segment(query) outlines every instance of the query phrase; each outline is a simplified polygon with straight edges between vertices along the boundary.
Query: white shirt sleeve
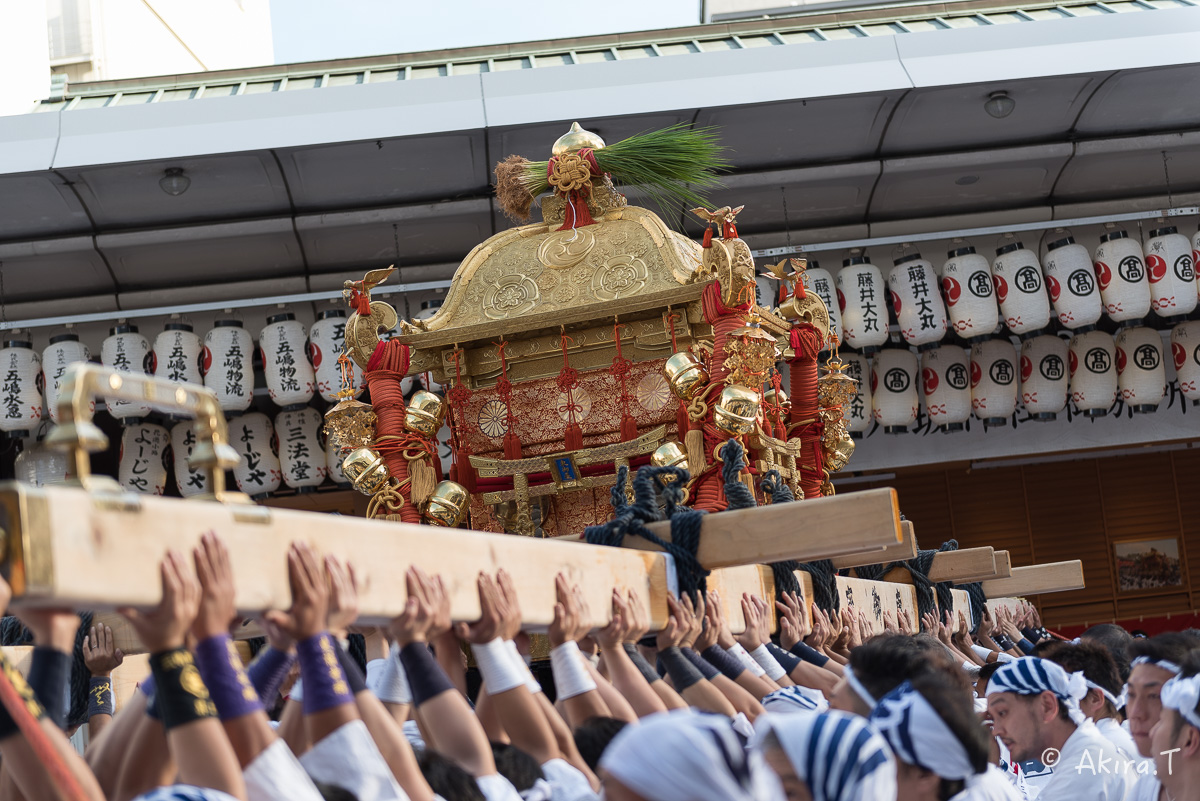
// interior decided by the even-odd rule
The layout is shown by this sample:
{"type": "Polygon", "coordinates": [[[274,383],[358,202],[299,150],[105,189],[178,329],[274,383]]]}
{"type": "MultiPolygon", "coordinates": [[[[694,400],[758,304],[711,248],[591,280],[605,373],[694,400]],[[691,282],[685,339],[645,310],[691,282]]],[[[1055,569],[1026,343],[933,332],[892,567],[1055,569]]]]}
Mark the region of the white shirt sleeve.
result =
{"type": "Polygon", "coordinates": [[[575,767],[562,758],[550,760],[542,765],[543,775],[552,788],[552,801],[594,801],[600,797],[593,791],[585,775],[575,767]]]}
{"type": "Polygon", "coordinates": [[[477,785],[487,801],[522,801],[521,796],[512,784],[504,777],[499,774],[493,774],[475,778],[477,785]]]}
{"type": "Polygon", "coordinates": [[[279,739],[261,752],[243,771],[249,801],[322,801],[322,797],[304,769],[283,740],[279,739]]]}
{"type": "Polygon", "coordinates": [[[360,801],[409,801],[408,797],[396,781],[361,719],[342,726],[316,744],[300,758],[300,763],[313,780],[341,787],[355,794],[360,801]]]}

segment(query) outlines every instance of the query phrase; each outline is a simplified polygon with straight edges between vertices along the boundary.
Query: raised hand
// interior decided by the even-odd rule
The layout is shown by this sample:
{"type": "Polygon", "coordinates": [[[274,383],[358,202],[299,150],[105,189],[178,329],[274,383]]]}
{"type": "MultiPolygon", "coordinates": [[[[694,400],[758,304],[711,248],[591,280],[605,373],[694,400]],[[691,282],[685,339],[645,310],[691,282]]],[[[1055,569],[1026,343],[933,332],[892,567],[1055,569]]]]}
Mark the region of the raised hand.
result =
{"type": "Polygon", "coordinates": [[[812,630],[805,640],[806,644],[818,651],[822,650],[832,630],[832,626],[828,615],[815,604],[812,608],[813,621],[812,630]]]}
{"type": "Polygon", "coordinates": [[[496,581],[486,573],[480,572],[477,583],[481,609],[481,617],[473,623],[458,623],[455,628],[459,638],[473,644],[485,644],[501,636],[505,629],[506,622],[509,618],[510,612],[505,599],[496,581]]]}
{"type": "Polygon", "coordinates": [[[435,620],[439,614],[438,605],[444,602],[447,608],[446,613],[448,617],[448,606],[443,592],[439,600],[438,593],[441,580],[433,581],[420,569],[411,565],[406,572],[407,598],[403,612],[391,620],[386,628],[388,635],[402,647],[411,643],[427,641],[435,620]]]}
{"type": "Polygon", "coordinates": [[[521,630],[522,617],[516,589],[510,575],[502,567],[497,573],[497,589],[502,602],[500,609],[502,616],[502,628],[499,636],[506,640],[515,639],[521,630]]]}
{"type": "Polygon", "coordinates": [[[357,620],[359,612],[358,586],[357,577],[352,565],[343,563],[333,555],[325,557],[326,576],[329,593],[328,630],[336,636],[344,637],[349,627],[357,620]]]}
{"type": "Polygon", "coordinates": [[[883,624],[885,632],[894,633],[898,631],[895,619],[895,616],[891,610],[888,610],[883,612],[883,624]]]}
{"type": "Polygon", "coordinates": [[[913,629],[912,618],[906,609],[902,608],[898,612],[899,622],[901,629],[904,633],[910,633],[913,629]]]}
{"type": "Polygon", "coordinates": [[[192,627],[192,633],[198,642],[220,634],[227,634],[236,616],[234,579],[227,549],[223,541],[212,531],[202,535],[200,544],[193,550],[193,560],[201,591],[198,613],[192,627]]]}
{"type": "Polygon", "coordinates": [[[184,645],[186,635],[196,617],[200,603],[200,584],[181,554],[171,549],[160,563],[160,577],[162,588],[162,596],[157,608],[146,613],[132,608],[117,610],[129,620],[148,652],[155,653],[172,650],[184,645]]]}
{"type": "Polygon", "coordinates": [[[658,649],[661,651],[680,644],[685,630],[688,626],[684,623],[681,605],[668,593],[667,600],[669,611],[669,616],[665,627],[658,632],[656,640],[658,649]]]}
{"type": "Polygon", "coordinates": [[[612,594],[612,616],[608,625],[598,629],[593,633],[593,637],[606,652],[621,648],[630,630],[630,618],[632,614],[627,599],[615,588],[612,594]]]}
{"type": "Polygon", "coordinates": [[[694,646],[704,627],[704,617],[705,607],[703,597],[697,592],[696,597],[696,604],[694,604],[690,595],[684,594],[680,600],[681,620],[686,626],[681,642],[682,647],[690,648],[694,646]]]}
{"type": "Polygon", "coordinates": [[[745,625],[743,632],[735,636],[735,641],[749,652],[753,651],[762,643],[758,640],[759,618],[759,609],[754,603],[750,595],[744,593],[741,600],[741,604],[745,625]]]}
{"type": "Polygon", "coordinates": [[[327,630],[330,593],[322,565],[310,547],[304,542],[294,542],[289,549],[288,556],[289,583],[291,588],[292,604],[288,611],[273,610],[266,613],[266,618],[278,626],[296,641],[304,640],[327,630]]]}
{"type": "Polygon", "coordinates": [[[783,648],[790,649],[804,636],[803,615],[803,608],[801,604],[801,597],[794,593],[782,593],[783,601],[776,601],[775,605],[780,614],[779,623],[780,643],[783,648]]]}
{"type": "Polygon", "coordinates": [[[110,676],[114,668],[122,664],[124,655],[120,648],[115,647],[113,633],[111,628],[103,624],[98,626],[93,625],[82,643],[82,651],[85,664],[92,676],[110,676]]]}
{"type": "Polygon", "coordinates": [[[703,596],[698,599],[697,615],[702,625],[701,630],[694,643],[695,650],[701,652],[716,644],[719,632],[718,627],[709,622],[709,605],[703,596]]]}
{"type": "Polygon", "coordinates": [[[724,650],[732,649],[736,643],[725,619],[719,593],[711,590],[706,608],[706,624],[714,626],[717,634],[717,643],[724,650]]]}
{"type": "Polygon", "coordinates": [[[637,592],[631,589],[627,593],[623,607],[625,618],[625,627],[624,642],[636,643],[646,636],[650,627],[649,612],[637,592]]]}
{"type": "Polygon", "coordinates": [[[554,618],[549,628],[548,635],[552,646],[556,647],[570,641],[577,641],[587,634],[588,627],[583,621],[586,611],[581,593],[577,585],[570,585],[564,575],[560,572],[555,579],[557,601],[554,611],[554,618]]]}

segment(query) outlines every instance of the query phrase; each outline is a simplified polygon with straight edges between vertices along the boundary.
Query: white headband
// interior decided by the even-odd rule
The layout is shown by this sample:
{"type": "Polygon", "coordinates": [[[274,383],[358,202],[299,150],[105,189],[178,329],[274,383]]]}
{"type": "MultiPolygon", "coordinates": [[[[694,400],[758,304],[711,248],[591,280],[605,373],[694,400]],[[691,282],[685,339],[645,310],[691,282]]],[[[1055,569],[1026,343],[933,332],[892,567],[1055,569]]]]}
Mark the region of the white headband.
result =
{"type": "Polygon", "coordinates": [[[1105,698],[1114,705],[1115,709],[1119,710],[1125,706],[1127,702],[1127,691],[1123,688],[1120,696],[1115,696],[1108,690],[1098,684],[1085,678],[1086,687],[1100,691],[1105,698]]]}
{"type": "Polygon", "coordinates": [[[1200,716],[1196,711],[1197,704],[1200,703],[1200,674],[1185,678],[1178,676],[1165,682],[1161,690],[1161,701],[1163,706],[1169,708],[1177,710],[1193,727],[1200,729],[1200,716]]]}
{"type": "Polygon", "coordinates": [[[1036,695],[1047,691],[1053,693],[1067,709],[1070,719],[1079,726],[1086,719],[1079,707],[1079,700],[1087,694],[1087,683],[1081,671],[1069,674],[1059,664],[1035,657],[1025,657],[1006,664],[994,673],[988,684],[988,696],[1004,692],[1010,692],[1020,695],[1036,695]]]}
{"type": "Polygon", "coordinates": [[[1134,659],[1131,664],[1131,668],[1144,664],[1166,670],[1177,676],[1181,674],[1182,668],[1175,663],[1164,659],[1156,659],[1146,656],[1139,656],[1134,659]]]}
{"type": "Polygon", "coordinates": [[[870,715],[870,721],[888,742],[897,758],[949,780],[964,780],[975,774],[965,747],[925,698],[906,681],[882,699],[870,715]]]}
{"type": "Polygon", "coordinates": [[[760,701],[765,711],[783,713],[810,712],[821,712],[829,710],[829,704],[824,695],[821,691],[798,685],[793,685],[774,691],[764,696],[760,701]]]}
{"type": "Polygon", "coordinates": [[[876,706],[877,702],[873,695],[868,691],[857,677],[849,664],[843,665],[843,675],[850,686],[855,692],[866,704],[869,709],[873,709],[876,706]]]}

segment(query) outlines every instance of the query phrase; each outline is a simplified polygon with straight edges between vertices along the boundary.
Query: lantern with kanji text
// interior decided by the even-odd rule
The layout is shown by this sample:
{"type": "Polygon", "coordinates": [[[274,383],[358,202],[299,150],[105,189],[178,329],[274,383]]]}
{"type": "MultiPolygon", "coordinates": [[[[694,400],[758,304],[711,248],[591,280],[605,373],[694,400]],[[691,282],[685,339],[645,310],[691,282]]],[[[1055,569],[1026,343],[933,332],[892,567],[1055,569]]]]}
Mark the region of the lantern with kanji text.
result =
{"type": "Polygon", "coordinates": [[[276,417],[275,430],[284,482],[293,489],[308,491],[322,483],[328,474],[325,450],[321,443],[319,433],[322,423],[322,416],[317,410],[310,407],[304,407],[299,409],[282,411],[276,417]]]}
{"type": "Polygon", "coordinates": [[[1025,340],[1021,347],[1021,399],[1028,413],[1036,420],[1054,420],[1059,412],[1065,408],[1069,396],[1068,343],[1058,336],[1046,334],[1025,340]]]}
{"type": "Polygon", "coordinates": [[[884,433],[905,433],[917,418],[919,405],[917,385],[918,368],[916,355],[907,348],[886,348],[874,355],[870,382],[872,407],[875,420],[884,427],[884,433]]]}
{"type": "Polygon", "coordinates": [[[1089,417],[1104,417],[1116,399],[1118,387],[1116,367],[1116,349],[1111,335],[1099,330],[1094,330],[1074,336],[1069,345],[1070,398],[1082,415],[1089,417]]]}
{"type": "Polygon", "coordinates": [[[242,412],[248,409],[253,401],[254,381],[252,336],[245,329],[241,321],[236,319],[219,319],[214,322],[214,327],[205,334],[204,341],[203,359],[204,385],[213,391],[222,410],[228,412],[242,412]]]}
{"type": "Polygon", "coordinates": [[[1118,390],[1120,398],[1137,413],[1155,412],[1166,391],[1166,378],[1161,337],[1158,332],[1146,327],[1131,327],[1121,330],[1116,337],[1116,361],[1118,377],[1118,390]]]}
{"type": "Polygon", "coordinates": [[[1008,241],[996,250],[996,257],[992,266],[993,278],[1002,317],[1007,328],[1019,337],[1043,330],[1050,322],[1050,303],[1046,293],[1040,264],[1036,255],[1019,241],[1008,241]]]}
{"type": "Polygon", "coordinates": [[[316,388],[315,374],[306,354],[306,332],[303,324],[296,320],[294,314],[287,312],[270,316],[259,337],[259,346],[262,353],[265,381],[272,401],[285,409],[306,404],[312,397],[316,388]]]}
{"type": "Polygon", "coordinates": [[[922,385],[926,408],[932,425],[936,426],[943,432],[961,431],[971,414],[970,366],[965,348],[954,345],[944,345],[922,353],[922,385]]]}
{"type": "Polygon", "coordinates": [[[253,498],[261,498],[278,489],[283,478],[272,423],[266,415],[258,412],[253,412],[233,418],[228,424],[230,445],[238,452],[241,458],[233,472],[239,490],[253,498]]]}
{"type": "Polygon", "coordinates": [[[1112,320],[1118,323],[1142,319],[1151,309],[1151,294],[1140,242],[1129,237],[1126,230],[1112,230],[1101,236],[1099,245],[1094,256],[1094,267],[1105,311],[1112,320]]]}
{"type": "Polygon", "coordinates": [[[868,355],[879,349],[888,340],[888,316],[885,298],[885,286],[882,272],[863,255],[853,255],[843,261],[843,267],[838,273],[835,281],[838,303],[841,313],[842,328],[839,332],[843,343],[868,355]]]}
{"type": "Polygon", "coordinates": [[[970,368],[971,380],[971,399],[973,411],[977,419],[989,426],[1004,425],[1015,412],[1018,394],[1017,354],[1013,344],[1006,338],[997,337],[976,344],[972,347],[970,368]]]}
{"type": "MultiPolygon", "coordinates": [[[[148,373],[150,368],[151,350],[149,341],[138,332],[136,325],[121,322],[110,330],[110,335],[102,342],[101,359],[103,365],[123,372],[148,373]]],[[[110,415],[119,420],[125,421],[139,419],[149,414],[152,408],[145,403],[105,398],[106,407],[110,415]]]]}
{"type": "Polygon", "coordinates": [[[136,422],[126,426],[122,432],[119,459],[118,482],[123,490],[144,494],[161,495],[165,493],[167,478],[167,454],[170,444],[170,435],[164,427],[146,422],[136,422]]]}
{"type": "Polygon", "coordinates": [[[1085,247],[1076,243],[1072,236],[1064,236],[1047,244],[1047,254],[1043,262],[1049,296],[1059,321],[1064,327],[1074,330],[1088,330],[1097,323],[1103,310],[1100,292],[1098,288],[1090,255],[1085,247]]]}
{"type": "Polygon", "coordinates": [[[990,266],[986,257],[977,253],[973,246],[965,245],[949,250],[941,272],[941,284],[952,331],[969,342],[994,334],[999,322],[999,314],[996,302],[990,266]]]}
{"type": "Polygon", "coordinates": [[[1151,307],[1158,316],[1168,319],[1180,317],[1191,313],[1197,306],[1197,283],[1190,241],[1173,226],[1162,226],[1152,231],[1145,247],[1145,264],[1151,296],[1151,307]]]}

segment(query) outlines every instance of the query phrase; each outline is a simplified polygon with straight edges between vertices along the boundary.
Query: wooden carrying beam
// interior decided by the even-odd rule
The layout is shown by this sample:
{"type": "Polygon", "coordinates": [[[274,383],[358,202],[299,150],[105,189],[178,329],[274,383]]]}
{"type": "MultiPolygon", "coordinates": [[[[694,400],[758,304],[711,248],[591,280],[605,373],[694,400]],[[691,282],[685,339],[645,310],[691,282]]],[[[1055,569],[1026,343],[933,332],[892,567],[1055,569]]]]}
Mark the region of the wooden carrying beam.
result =
{"type": "Polygon", "coordinates": [[[1085,585],[1081,560],[1067,561],[1012,568],[1010,577],[982,582],[982,589],[988,597],[1012,596],[1023,596],[1082,589],[1085,585]]]}
{"type": "Polygon", "coordinates": [[[840,570],[872,565],[911,560],[917,556],[917,543],[912,522],[905,520],[901,522],[901,541],[887,546],[879,550],[865,550],[856,554],[834,557],[832,561],[835,569],[840,570]]]}
{"type": "Polygon", "coordinates": [[[992,547],[978,547],[951,551],[940,552],[934,556],[928,575],[929,580],[935,583],[949,581],[956,583],[967,583],[993,577],[995,569],[992,547]]]}

